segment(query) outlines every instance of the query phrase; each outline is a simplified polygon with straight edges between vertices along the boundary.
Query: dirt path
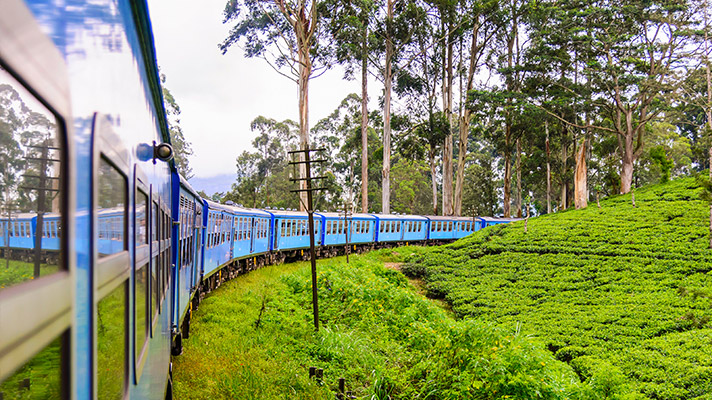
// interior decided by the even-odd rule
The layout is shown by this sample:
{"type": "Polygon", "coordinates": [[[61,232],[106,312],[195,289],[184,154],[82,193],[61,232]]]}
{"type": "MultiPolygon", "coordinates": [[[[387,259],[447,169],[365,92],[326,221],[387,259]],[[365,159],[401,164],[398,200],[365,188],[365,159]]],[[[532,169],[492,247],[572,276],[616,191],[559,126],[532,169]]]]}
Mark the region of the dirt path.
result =
{"type": "MultiPolygon", "coordinates": [[[[408,280],[415,288],[417,293],[435,304],[439,307],[449,312],[452,312],[451,306],[443,300],[427,298],[426,283],[423,279],[417,278],[412,278],[405,276],[408,280]]],[[[384,267],[402,272],[401,267],[402,263],[392,262],[384,262],[384,267]]]]}

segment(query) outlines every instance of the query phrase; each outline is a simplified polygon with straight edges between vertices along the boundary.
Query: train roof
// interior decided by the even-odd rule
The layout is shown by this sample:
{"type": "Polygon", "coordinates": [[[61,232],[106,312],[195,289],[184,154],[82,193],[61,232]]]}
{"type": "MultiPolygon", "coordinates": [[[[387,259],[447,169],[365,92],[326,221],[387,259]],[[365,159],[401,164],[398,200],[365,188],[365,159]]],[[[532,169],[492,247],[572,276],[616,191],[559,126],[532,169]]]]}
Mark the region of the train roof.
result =
{"type": "MultiPolygon", "coordinates": [[[[354,213],[350,215],[349,216],[350,219],[355,219],[353,218],[359,219],[374,220],[377,218],[376,217],[370,214],[362,213],[354,213]]],[[[344,214],[343,213],[333,212],[317,212],[316,214],[329,218],[343,218],[344,214]]]]}
{"type": "Polygon", "coordinates": [[[188,181],[183,175],[179,174],[178,174],[180,181],[180,186],[192,194],[197,198],[201,199],[201,197],[194,188],[190,185],[188,181]]]}
{"type": "Polygon", "coordinates": [[[233,212],[237,214],[246,215],[253,215],[265,217],[270,217],[271,215],[270,213],[260,209],[252,208],[248,208],[239,206],[231,205],[227,205],[227,207],[230,207],[233,212]]]}
{"type": "Polygon", "coordinates": [[[293,210],[282,210],[271,209],[267,210],[262,210],[273,215],[282,217],[287,216],[291,216],[295,217],[304,218],[308,217],[308,214],[305,212],[293,210]]]}
{"type": "Polygon", "coordinates": [[[372,216],[377,218],[381,220],[410,220],[427,221],[427,218],[419,215],[410,215],[388,214],[369,214],[372,216]]]}
{"type": "Polygon", "coordinates": [[[523,218],[508,218],[488,217],[478,217],[485,221],[490,222],[514,222],[523,220],[523,218]]]}
{"type": "Polygon", "coordinates": [[[466,222],[471,221],[474,219],[478,219],[481,217],[476,217],[452,216],[426,216],[429,220],[436,221],[459,221],[466,222]]]}
{"type": "Polygon", "coordinates": [[[230,206],[221,204],[207,199],[203,199],[203,200],[207,205],[209,209],[231,212],[232,212],[232,207],[230,206]]]}

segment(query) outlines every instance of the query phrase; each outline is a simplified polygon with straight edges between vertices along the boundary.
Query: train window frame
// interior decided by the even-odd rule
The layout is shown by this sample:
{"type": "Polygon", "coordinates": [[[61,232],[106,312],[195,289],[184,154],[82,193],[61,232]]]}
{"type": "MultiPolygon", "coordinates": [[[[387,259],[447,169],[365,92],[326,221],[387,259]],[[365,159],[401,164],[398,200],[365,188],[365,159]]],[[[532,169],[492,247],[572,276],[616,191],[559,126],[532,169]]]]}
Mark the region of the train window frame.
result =
{"type": "MultiPolygon", "coordinates": [[[[125,180],[124,205],[124,233],[123,250],[99,259],[97,241],[98,235],[92,234],[92,242],[93,265],[92,271],[94,292],[93,299],[93,314],[96,319],[99,311],[99,303],[113,293],[115,289],[124,286],[124,330],[123,334],[124,350],[129,349],[129,315],[130,305],[128,281],[131,275],[131,267],[129,253],[129,233],[128,226],[130,213],[129,192],[131,187],[128,175],[129,169],[128,152],[121,141],[112,129],[112,120],[107,116],[95,112],[93,124],[93,171],[97,170],[99,164],[102,160],[110,165],[125,180]]],[[[99,372],[98,357],[98,330],[96,324],[93,324],[93,374],[94,378],[92,388],[95,397],[98,393],[99,372]]],[[[98,225],[98,207],[99,193],[98,174],[92,174],[93,200],[91,209],[93,232],[96,232],[98,225]]],[[[122,397],[127,396],[129,383],[129,351],[124,351],[122,397]]]]}
{"type": "MultiPolygon", "coordinates": [[[[72,136],[72,124],[66,121],[73,121],[70,109],[69,82],[66,66],[63,58],[53,43],[41,30],[33,15],[21,0],[4,1],[0,22],[0,65],[54,115],[57,127],[57,139],[60,144],[60,185],[62,196],[60,204],[60,222],[68,230],[60,239],[60,247],[64,253],[59,262],[58,272],[3,289],[0,293],[0,314],[3,328],[0,337],[0,383],[9,377],[57,338],[61,337],[61,349],[60,372],[64,382],[69,382],[70,358],[65,356],[70,344],[74,291],[73,271],[75,262],[70,258],[75,244],[67,239],[74,233],[66,221],[72,221],[75,199],[68,189],[74,180],[75,172],[69,161],[74,159],[74,146],[67,138],[72,136]],[[23,27],[23,35],[13,34],[13,27],[23,27]],[[52,302],[46,302],[45,298],[53,298],[52,302]]],[[[70,384],[63,384],[60,389],[62,398],[69,398],[70,384]]]]}
{"type": "Polygon", "coordinates": [[[133,188],[134,200],[132,201],[133,217],[133,228],[132,236],[135,244],[132,247],[134,254],[134,261],[132,279],[132,287],[130,305],[133,317],[132,331],[130,335],[134,349],[131,356],[134,368],[133,383],[138,384],[142,375],[143,368],[146,363],[150,337],[149,330],[149,326],[150,316],[149,311],[150,287],[149,281],[151,253],[150,251],[151,241],[151,220],[150,216],[151,210],[151,203],[150,198],[151,186],[147,184],[148,180],[144,172],[136,165],[134,165],[134,183],[133,188]],[[137,304],[136,281],[138,270],[144,268],[144,272],[147,276],[143,307],[145,314],[145,320],[143,330],[144,341],[141,349],[137,349],[137,325],[136,316],[137,304]],[[138,243],[137,238],[136,229],[138,229],[136,207],[139,195],[145,196],[145,243],[138,243]]]}

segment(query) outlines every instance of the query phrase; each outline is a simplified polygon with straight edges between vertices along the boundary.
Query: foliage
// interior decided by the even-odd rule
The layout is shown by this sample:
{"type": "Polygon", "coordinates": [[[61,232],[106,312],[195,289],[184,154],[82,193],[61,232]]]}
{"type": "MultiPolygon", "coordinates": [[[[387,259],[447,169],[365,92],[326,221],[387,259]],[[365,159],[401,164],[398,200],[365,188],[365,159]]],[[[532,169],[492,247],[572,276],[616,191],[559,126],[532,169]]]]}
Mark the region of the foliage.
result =
{"type": "Polygon", "coordinates": [[[444,298],[460,317],[477,317],[511,329],[519,325],[524,333],[537,335],[558,360],[568,363],[585,383],[572,398],[606,398],[592,395],[587,391],[597,387],[612,398],[686,399],[698,397],[712,390],[712,365],[708,343],[712,338],[710,302],[699,296],[680,296],[709,286],[712,256],[708,249],[706,218],[708,207],[698,199],[702,190],[694,179],[686,178],[636,190],[636,208],[630,205],[630,195],[620,195],[601,201],[601,207],[547,215],[529,220],[526,234],[523,222],[487,228],[453,244],[437,248],[410,257],[409,262],[418,264],[430,296],[444,298]]]}
{"type": "Polygon", "coordinates": [[[435,303],[421,297],[401,273],[389,267],[406,255],[423,253],[423,248],[384,250],[353,257],[349,266],[340,258],[318,261],[320,330],[315,334],[311,321],[311,285],[308,262],[268,267],[238,278],[224,285],[213,295],[206,298],[194,315],[191,336],[184,343],[184,354],[175,361],[175,386],[177,397],[189,394],[191,398],[333,399],[337,378],[342,377],[357,398],[384,399],[465,399],[518,398],[563,399],[585,389],[594,398],[602,398],[605,392],[596,385],[581,386],[573,369],[556,359],[533,338],[514,327],[502,329],[480,319],[457,320],[435,303]],[[309,365],[324,369],[324,385],[308,379],[309,365]]]}
{"type": "Polygon", "coordinates": [[[160,77],[161,80],[164,104],[168,119],[168,125],[171,143],[174,151],[174,161],[179,173],[183,175],[186,179],[190,179],[193,175],[192,167],[190,167],[188,158],[193,155],[193,151],[191,147],[191,143],[186,140],[181,127],[179,118],[181,111],[179,106],[173,95],[165,85],[166,77],[162,73],[160,77]]]}

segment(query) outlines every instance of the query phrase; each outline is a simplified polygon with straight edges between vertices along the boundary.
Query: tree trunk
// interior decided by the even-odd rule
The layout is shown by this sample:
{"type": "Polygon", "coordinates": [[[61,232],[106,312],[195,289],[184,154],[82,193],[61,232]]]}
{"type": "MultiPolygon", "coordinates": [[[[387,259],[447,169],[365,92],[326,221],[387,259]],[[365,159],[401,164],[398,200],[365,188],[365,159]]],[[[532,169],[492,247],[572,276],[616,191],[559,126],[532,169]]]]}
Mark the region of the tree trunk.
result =
{"type": "Polygon", "coordinates": [[[516,152],[517,150],[516,159],[516,166],[517,182],[516,205],[517,218],[522,218],[522,193],[521,170],[521,142],[520,138],[517,138],[516,143],[516,152]]]}
{"type": "Polygon", "coordinates": [[[366,26],[364,30],[364,34],[362,46],[362,95],[361,110],[362,114],[361,123],[361,141],[362,145],[361,160],[361,179],[362,183],[361,198],[361,209],[362,213],[368,213],[368,100],[367,79],[368,71],[367,42],[368,30],[366,26]]]}
{"type": "MultiPolygon", "coordinates": [[[[308,109],[308,89],[312,66],[309,51],[309,47],[302,42],[299,47],[299,79],[298,83],[299,93],[299,102],[300,146],[301,151],[307,149],[309,145],[309,132],[308,109]]],[[[305,211],[307,200],[307,192],[300,192],[300,211],[305,211]]],[[[307,164],[299,163],[300,178],[305,179],[307,175],[307,164]]],[[[307,188],[307,182],[304,180],[300,180],[300,188],[303,190],[307,188]]],[[[302,152],[300,160],[305,161],[305,156],[302,152]]]]}
{"type": "MultiPolygon", "coordinates": [[[[462,203],[464,179],[465,162],[467,153],[467,148],[469,133],[469,128],[471,116],[471,110],[465,108],[459,125],[458,162],[455,190],[455,215],[462,216],[462,203]]],[[[470,61],[467,76],[467,84],[465,90],[465,94],[472,90],[474,83],[474,74],[476,67],[476,54],[478,51],[477,41],[479,30],[479,17],[475,15],[474,20],[472,36],[472,42],[470,52],[470,61]]]]}
{"type": "MultiPolygon", "coordinates": [[[[708,134],[712,134],[712,80],[710,70],[710,65],[708,47],[708,28],[709,30],[708,21],[708,13],[707,15],[708,6],[707,1],[705,1],[704,8],[704,33],[705,37],[704,50],[704,60],[706,68],[707,98],[707,106],[706,113],[708,125],[710,133],[708,134]]],[[[712,146],[709,149],[709,177],[711,183],[712,181],[712,146]]],[[[710,243],[709,248],[712,249],[712,203],[710,206],[710,243]]]]}
{"type": "Polygon", "coordinates": [[[454,215],[453,200],[453,133],[453,112],[452,108],[453,102],[453,43],[448,27],[445,70],[443,74],[444,83],[443,84],[443,106],[445,114],[448,120],[448,134],[445,139],[443,150],[443,215],[454,215]]]}
{"type": "Polygon", "coordinates": [[[391,103],[392,81],[392,67],[393,45],[390,27],[393,21],[394,4],[394,0],[388,0],[387,5],[387,27],[385,57],[384,80],[385,84],[384,105],[383,159],[383,167],[382,174],[383,178],[382,189],[382,213],[386,214],[390,214],[390,173],[391,139],[391,103]]]}
{"type": "Polygon", "coordinates": [[[565,143],[565,138],[567,130],[564,124],[563,132],[564,140],[562,140],[562,147],[561,151],[562,163],[561,191],[561,209],[566,211],[567,205],[567,188],[565,174],[566,176],[567,164],[567,147],[565,143]]]}
{"type": "Polygon", "coordinates": [[[437,206],[438,202],[437,193],[436,170],[435,156],[436,150],[435,146],[431,146],[429,150],[429,156],[430,168],[432,180],[433,208],[433,215],[437,215],[437,206]]]}
{"type": "Polygon", "coordinates": [[[548,121],[545,121],[545,130],[546,136],[545,145],[547,165],[547,173],[546,177],[547,185],[546,191],[547,205],[547,214],[550,214],[552,212],[551,203],[551,172],[550,153],[549,134],[549,130],[548,121]]]}
{"type": "MultiPolygon", "coordinates": [[[[511,185],[511,155],[508,150],[509,144],[509,136],[507,132],[505,135],[505,161],[504,184],[503,214],[504,218],[509,218],[511,215],[510,205],[511,199],[510,187],[511,185]]],[[[508,133],[511,127],[510,127],[508,123],[505,129],[508,133]]]]}
{"type": "MultiPolygon", "coordinates": [[[[512,108],[512,100],[510,95],[506,101],[507,106],[505,112],[505,164],[503,213],[505,218],[511,217],[511,187],[511,152],[512,108]]],[[[518,25],[516,15],[512,21],[511,35],[507,39],[507,61],[508,71],[512,70],[514,59],[514,47],[517,42],[518,30],[518,25]]],[[[507,91],[513,92],[515,87],[513,78],[510,73],[505,76],[507,91]]]]}
{"type": "Polygon", "coordinates": [[[632,138],[628,135],[623,139],[624,145],[623,155],[621,159],[621,172],[620,176],[621,182],[620,194],[625,194],[631,191],[634,167],[633,145],[632,138]]]}
{"type": "Polygon", "coordinates": [[[587,175],[586,152],[586,141],[585,137],[579,149],[576,159],[576,166],[574,180],[574,201],[576,209],[586,208],[588,199],[587,188],[587,175]]]}

